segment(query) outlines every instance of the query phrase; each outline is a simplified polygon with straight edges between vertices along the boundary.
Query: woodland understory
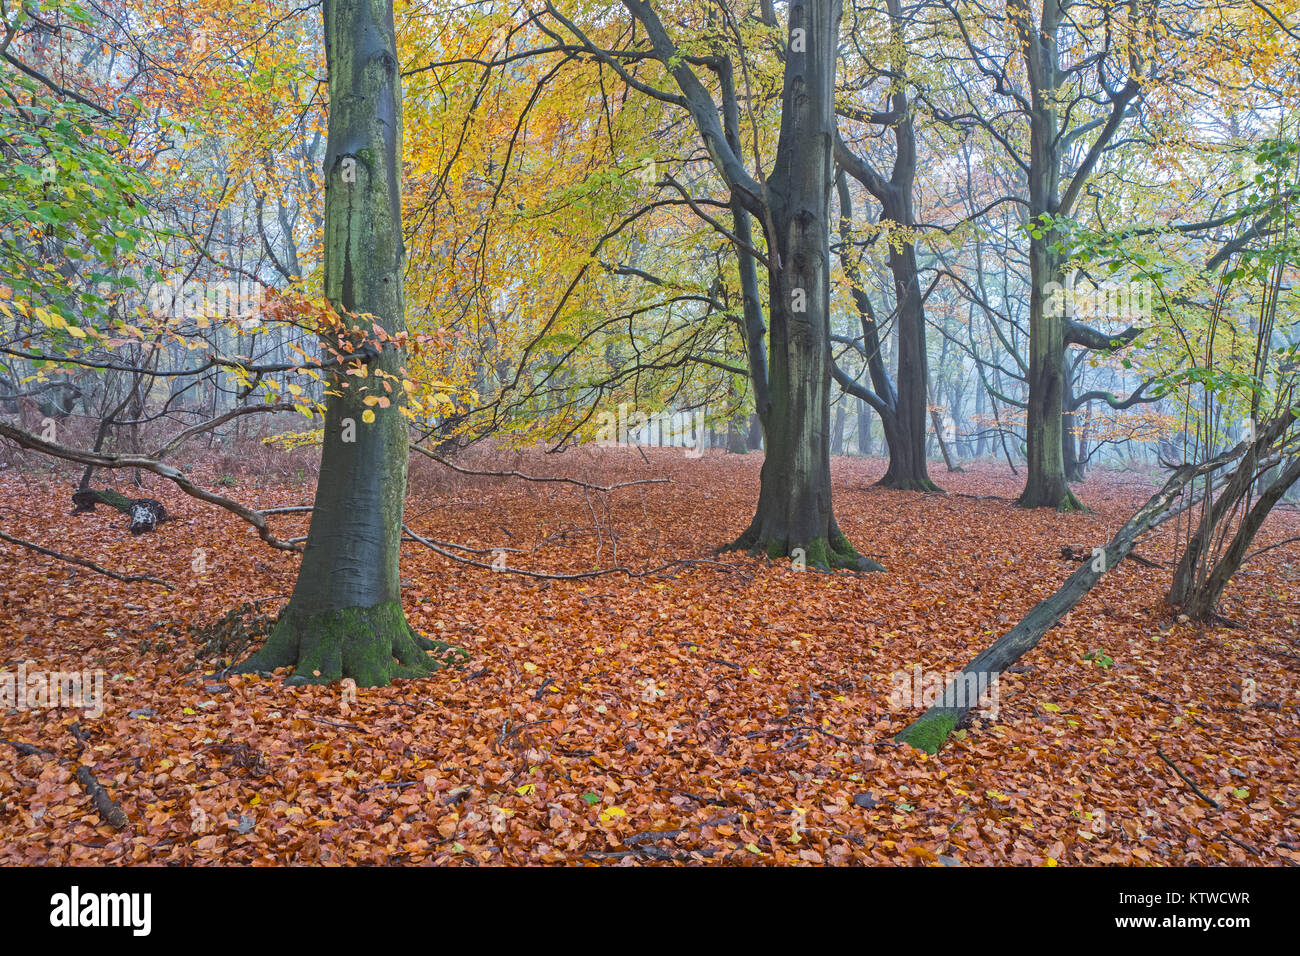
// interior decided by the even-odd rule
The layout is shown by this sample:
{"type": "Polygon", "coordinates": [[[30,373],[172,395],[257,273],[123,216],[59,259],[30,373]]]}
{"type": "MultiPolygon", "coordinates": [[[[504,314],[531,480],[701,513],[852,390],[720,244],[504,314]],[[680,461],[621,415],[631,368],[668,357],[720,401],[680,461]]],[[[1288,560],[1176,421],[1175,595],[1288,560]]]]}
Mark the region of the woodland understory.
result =
{"type": "MultiPolygon", "coordinates": [[[[1127,559],[1002,679],[997,719],[975,716],[933,757],[891,739],[921,710],[890,707],[891,676],[914,667],[954,672],[1060,585],[1092,548],[1104,543],[1161,481],[1156,473],[1097,471],[1075,489],[1091,506],[1085,514],[1016,507],[1022,483],[1002,465],[977,461],[944,478],[944,496],[877,488],[885,460],[836,457],[831,464],[838,522],[851,541],[867,544],[887,573],[799,572],[788,561],[714,552],[751,519],[761,455],[618,449],[499,456],[495,466],[574,476],[593,483],[671,478],[609,492],[452,475],[425,461],[413,466],[404,522],[414,534],[508,555],[509,567],[565,575],[619,566],[633,573],[548,581],[452,562],[411,540],[403,546],[402,606],[416,632],[464,649],[467,659],[386,687],[286,686],[282,676],[225,675],[225,665],[258,644],[207,646],[233,607],[273,619],[293,588],[299,557],[266,549],[246,524],[147,476],[139,491],[164,503],[170,519],[153,534],[125,535],[123,516],[109,508],[68,518],[66,477],[25,464],[0,474],[7,532],[130,574],[148,574],[175,587],[123,583],[1,543],[0,659],[6,668],[103,669],[107,708],[98,720],[74,710],[0,711],[0,739],[26,742],[26,753],[0,743],[0,863],[591,863],[1250,864],[1300,864],[1299,549],[1300,517],[1293,505],[1276,507],[1225,594],[1214,624],[1182,620],[1163,600],[1178,542],[1172,522],[1144,538],[1135,551],[1155,568],[1127,559]],[[74,772],[84,764],[128,818],[121,830],[107,824],[74,772]]],[[[312,483],[247,472],[221,482],[262,509],[310,502],[312,483]]],[[[276,516],[277,534],[306,534],[306,513],[276,516]]]]}

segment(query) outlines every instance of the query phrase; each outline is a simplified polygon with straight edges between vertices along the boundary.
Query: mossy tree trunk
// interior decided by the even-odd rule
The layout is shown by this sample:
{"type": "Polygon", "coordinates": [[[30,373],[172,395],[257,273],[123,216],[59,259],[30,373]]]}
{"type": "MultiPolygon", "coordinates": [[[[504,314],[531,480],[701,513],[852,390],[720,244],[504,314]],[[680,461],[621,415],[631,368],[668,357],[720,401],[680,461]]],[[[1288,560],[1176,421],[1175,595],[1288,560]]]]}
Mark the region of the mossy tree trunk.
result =
{"type": "Polygon", "coordinates": [[[833,149],[835,140],[834,85],[841,4],[836,0],[790,4],[790,39],[785,66],[781,126],[773,170],[766,183],[767,204],[763,218],[768,253],[770,342],[768,375],[769,407],[763,419],[766,447],[755,517],[735,546],[773,557],[802,556],[809,568],[875,570],[881,566],[859,555],[838,527],[833,513],[830,474],[830,287],[829,200],[833,179],[833,149]]]}
{"type": "MultiPolygon", "coordinates": [[[[743,277],[750,252],[768,268],[769,314],[767,369],[762,369],[762,330],[755,283],[744,280],[746,338],[766,454],[754,521],[733,546],[778,556],[804,554],[809,567],[879,567],[859,557],[837,528],[831,508],[829,452],[829,239],[827,223],[835,133],[834,88],[842,0],[791,0],[788,12],[780,133],[772,172],[767,178],[750,174],[737,132],[739,111],[727,55],[720,55],[706,66],[720,79],[722,106],[694,70],[700,61],[675,44],[654,6],[644,0],[623,0],[623,5],[644,29],[656,56],[673,79],[679,92],[665,98],[688,110],[716,171],[729,186],[743,277]],[[766,240],[765,255],[747,241],[749,222],[744,212],[760,223],[766,240]],[[764,402],[761,385],[766,381],[768,396],[764,402]]],[[[776,27],[775,7],[762,12],[764,22],[776,27]]]]}
{"type": "Polygon", "coordinates": [[[322,459],[308,539],[293,595],[263,648],[240,666],[244,672],[294,666],[294,682],[329,682],[350,676],[361,686],[385,685],[395,676],[417,676],[436,666],[424,652],[431,646],[408,627],[401,604],[399,567],[408,449],[407,424],[399,401],[367,407],[366,396],[401,397],[406,355],[388,337],[405,331],[400,183],[402,137],[400,85],[391,0],[324,0],[324,19],[330,106],[325,174],[324,274],[326,295],[345,322],[344,334],[326,336],[326,355],[357,351],[355,338],[378,324],[387,334],[384,341],[370,344],[365,378],[335,369],[328,379],[322,459]],[[385,379],[395,386],[390,394],[383,386],[385,379]]]}

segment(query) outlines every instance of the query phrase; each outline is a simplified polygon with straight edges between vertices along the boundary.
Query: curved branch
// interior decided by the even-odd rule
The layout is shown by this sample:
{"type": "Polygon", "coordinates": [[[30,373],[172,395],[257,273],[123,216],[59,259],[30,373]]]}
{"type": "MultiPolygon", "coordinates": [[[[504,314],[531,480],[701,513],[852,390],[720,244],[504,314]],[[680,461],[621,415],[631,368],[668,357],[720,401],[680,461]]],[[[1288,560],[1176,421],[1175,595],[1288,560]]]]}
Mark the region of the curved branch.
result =
{"type": "Polygon", "coordinates": [[[6,437],[22,447],[75,463],[110,469],[137,468],[151,472],[171,481],[187,495],[220,507],[236,515],[254,527],[263,541],[272,547],[281,550],[300,552],[302,548],[273,536],[262,514],[233,500],[198,487],[181,471],[171,466],[147,457],[138,455],[109,455],[70,448],[38,437],[4,422],[0,422],[0,436],[6,437]]]}

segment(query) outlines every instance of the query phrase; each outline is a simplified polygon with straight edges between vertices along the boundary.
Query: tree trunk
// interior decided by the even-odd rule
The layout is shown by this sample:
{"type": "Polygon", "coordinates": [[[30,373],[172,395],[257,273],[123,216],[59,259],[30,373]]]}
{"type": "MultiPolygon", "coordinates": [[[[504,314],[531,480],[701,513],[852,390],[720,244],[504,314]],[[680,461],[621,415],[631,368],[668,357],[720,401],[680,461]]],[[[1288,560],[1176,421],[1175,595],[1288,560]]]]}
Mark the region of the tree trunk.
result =
{"type": "MultiPolygon", "coordinates": [[[[1215,542],[1225,538],[1224,522],[1229,521],[1249,491],[1259,464],[1276,442],[1280,442],[1299,415],[1289,409],[1262,427],[1254,441],[1245,447],[1241,461],[1213,498],[1207,493],[1201,519],[1190,536],[1175,568],[1168,596],[1169,603],[1201,618],[1211,612],[1232,573],[1225,574],[1215,585],[1210,582],[1229,557],[1245,529],[1247,537],[1230,570],[1234,573],[1244,556],[1244,548],[1253,538],[1268,510],[1258,515],[1256,524],[1251,528],[1251,521],[1260,501],[1248,512],[1230,546],[1210,567],[1215,542]]],[[[1293,477],[1279,492],[1280,496],[1295,482],[1293,477]]],[[[1277,499],[1272,497],[1267,505],[1270,511],[1277,499]]]]}
{"type": "Polygon", "coordinates": [[[839,529],[832,512],[829,456],[830,323],[829,318],[830,255],[828,221],[835,125],[833,98],[841,5],[839,0],[809,0],[789,5],[790,43],[785,66],[781,126],[774,167],[767,183],[768,215],[764,223],[769,258],[769,367],[770,409],[763,419],[766,448],[755,518],[734,546],[774,557],[803,555],[808,567],[878,570],[881,566],[859,555],[839,529]]]}
{"type": "Polygon", "coordinates": [[[1080,418],[1072,386],[1071,376],[1067,375],[1064,379],[1062,438],[1063,444],[1062,451],[1065,476],[1068,482],[1083,482],[1086,477],[1080,439],[1080,418]]]}
{"type": "Polygon", "coordinates": [[[1224,589],[1240,568],[1248,548],[1273,507],[1300,477],[1300,459],[1295,459],[1267,488],[1242,519],[1230,543],[1212,570],[1192,592],[1183,609],[1190,617],[1199,621],[1214,615],[1224,589]]]}
{"type": "Polygon", "coordinates": [[[932,408],[930,414],[935,437],[947,470],[949,473],[965,471],[962,467],[954,461],[952,451],[944,434],[944,424],[937,411],[932,408]]]}
{"type": "Polygon", "coordinates": [[[1031,87],[1029,189],[1030,211],[1030,351],[1026,432],[1027,448],[1027,482],[1018,503],[1024,507],[1051,507],[1065,511],[1083,508],[1067,484],[1063,452],[1063,418],[1065,338],[1065,319],[1060,309],[1050,304],[1051,284],[1061,282],[1062,257],[1054,248],[1062,238],[1039,218],[1060,213],[1059,197],[1061,154],[1056,95],[1062,79],[1058,69],[1057,34],[1062,10],[1050,7],[1044,12],[1041,28],[1035,30],[1028,4],[1017,3],[1012,18],[1019,32],[1031,87]]]}
{"type": "MultiPolygon", "coordinates": [[[[434,647],[410,629],[401,604],[399,565],[408,450],[407,424],[400,405],[401,387],[393,388],[393,401],[384,408],[364,404],[365,396],[388,396],[381,381],[397,382],[405,375],[405,353],[390,340],[374,344],[365,379],[334,369],[328,380],[322,459],[308,539],[293,596],[263,648],[240,666],[245,672],[293,665],[295,683],[320,683],[351,677],[361,686],[386,685],[392,677],[421,675],[438,666],[424,652],[434,647]]],[[[369,341],[372,320],[390,336],[405,332],[400,188],[401,104],[391,0],[325,0],[324,21],[330,104],[326,173],[324,250],[325,292],[350,332],[369,341]]],[[[352,352],[356,344],[346,336],[328,335],[325,351],[352,352]]]]}
{"type": "Polygon", "coordinates": [[[1054,232],[1043,232],[1041,239],[1030,239],[1030,260],[1031,266],[1029,396],[1026,427],[1028,480],[1018,503],[1024,507],[1052,507],[1062,511],[1079,510],[1083,507],[1068,486],[1065,469],[1063,400],[1065,376],[1064,369],[1064,318],[1048,305],[1048,285],[1060,279],[1059,257],[1046,247],[1057,240],[1054,232]]]}
{"type": "Polygon", "coordinates": [[[870,406],[863,400],[857,398],[857,447],[859,455],[868,456],[872,455],[872,444],[870,406]]]}
{"type": "Polygon", "coordinates": [[[979,704],[967,692],[970,687],[986,687],[1024,654],[1035,648],[1043,636],[1089,593],[1105,572],[1115,569],[1131,551],[1137,538],[1172,515],[1169,508],[1185,486],[1198,476],[1210,474],[1241,454],[1241,449],[1235,449],[1199,466],[1184,466],[1176,471],[1156,494],[1123,525],[1107,545],[1072,574],[1056,592],[1033,607],[1019,623],[971,661],[945,688],[940,703],[933,706],[902,730],[894,739],[935,754],[962,718],[979,704]]]}
{"type": "MultiPolygon", "coordinates": [[[[926,350],[925,317],[913,244],[906,243],[898,247],[891,246],[890,263],[897,299],[898,346],[897,393],[895,441],[890,443],[891,457],[889,468],[878,484],[884,487],[929,492],[942,491],[929,476],[926,455],[928,364],[926,350]]],[[[907,191],[899,193],[899,208],[884,207],[884,216],[907,226],[910,222],[910,176],[907,191]]]]}

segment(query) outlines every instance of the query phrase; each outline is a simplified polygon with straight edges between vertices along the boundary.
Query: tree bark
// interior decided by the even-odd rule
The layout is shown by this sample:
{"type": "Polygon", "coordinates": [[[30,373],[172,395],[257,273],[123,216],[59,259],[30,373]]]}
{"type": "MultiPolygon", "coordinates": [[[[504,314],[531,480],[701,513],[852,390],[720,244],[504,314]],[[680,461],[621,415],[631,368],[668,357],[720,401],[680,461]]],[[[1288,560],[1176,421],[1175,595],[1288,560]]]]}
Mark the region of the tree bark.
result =
{"type": "Polygon", "coordinates": [[[808,567],[826,569],[880,570],[880,565],[859,555],[838,527],[832,511],[829,454],[830,323],[829,318],[830,262],[828,219],[835,133],[834,87],[841,6],[839,0],[808,0],[789,5],[790,40],[786,58],[780,131],[774,167],[766,185],[767,206],[764,224],[769,260],[769,367],[770,411],[763,417],[766,451],[755,518],[733,546],[774,557],[803,555],[808,567]]]}
{"type": "Polygon", "coordinates": [[[1268,515],[1276,504],[1300,477],[1300,459],[1295,459],[1274,480],[1255,502],[1242,519],[1228,546],[1209,574],[1192,592],[1183,610],[1193,619],[1204,620],[1214,614],[1226,586],[1239,569],[1246,556],[1246,552],[1268,515]]]}
{"type": "Polygon", "coordinates": [[[438,666],[424,652],[433,646],[408,627],[401,603],[399,567],[408,449],[407,425],[401,405],[406,354],[390,338],[405,331],[400,184],[402,138],[400,85],[391,0],[324,0],[324,21],[330,108],[327,142],[324,247],[325,292],[346,327],[344,335],[325,335],[327,349],[344,351],[347,334],[369,341],[373,322],[387,334],[374,346],[364,379],[333,368],[328,381],[322,458],[308,539],[293,595],[263,648],[241,665],[243,672],[295,666],[294,683],[322,683],[350,677],[360,686],[383,686],[396,676],[419,676],[438,666]],[[389,398],[387,407],[365,404],[366,396],[389,398]],[[389,394],[383,381],[398,384],[389,394]]]}
{"type": "Polygon", "coordinates": [[[1085,561],[1054,594],[1039,603],[1014,627],[971,661],[946,687],[942,699],[946,702],[930,708],[894,738],[930,753],[937,752],[959,721],[979,704],[962,691],[973,686],[985,686],[1038,644],[1042,637],[1088,594],[1106,571],[1113,570],[1131,552],[1137,538],[1163,520],[1172,503],[1186,485],[1198,476],[1212,473],[1243,453],[1241,446],[1198,466],[1185,466],[1175,471],[1160,491],[1128,520],[1099,554],[1085,561]]]}
{"type": "Polygon", "coordinates": [[[888,254],[897,326],[897,356],[896,385],[888,380],[868,296],[860,281],[856,262],[852,258],[848,226],[852,216],[851,197],[842,173],[836,180],[841,211],[841,262],[862,320],[865,351],[876,401],[860,392],[853,393],[871,402],[881,417],[891,460],[878,485],[888,488],[929,492],[942,491],[928,476],[926,441],[929,385],[925,311],[914,244],[910,238],[916,227],[913,197],[917,155],[912,109],[903,80],[908,71],[908,50],[903,9],[898,0],[887,0],[893,44],[890,63],[894,85],[890,95],[890,126],[895,144],[895,156],[888,179],[879,173],[867,158],[854,152],[836,134],[835,152],[842,169],[860,183],[880,205],[880,222],[897,225],[901,238],[891,237],[888,254]]]}
{"type": "Polygon", "coordinates": [[[871,417],[870,406],[860,398],[857,401],[857,446],[858,454],[862,456],[870,456],[872,452],[871,417]]]}

